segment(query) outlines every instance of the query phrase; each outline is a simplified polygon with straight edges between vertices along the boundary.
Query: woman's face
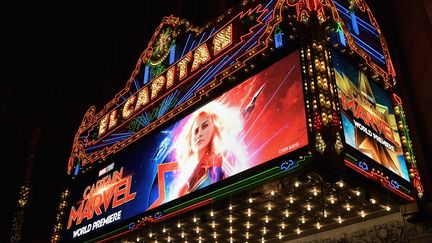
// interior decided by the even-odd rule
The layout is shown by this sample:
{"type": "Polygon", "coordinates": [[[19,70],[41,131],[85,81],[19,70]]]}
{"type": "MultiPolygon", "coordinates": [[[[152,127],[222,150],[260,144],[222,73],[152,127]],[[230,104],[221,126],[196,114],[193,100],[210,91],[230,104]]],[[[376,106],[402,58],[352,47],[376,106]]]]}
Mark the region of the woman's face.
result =
{"type": "Polygon", "coordinates": [[[204,113],[200,115],[199,115],[193,124],[192,129],[192,151],[196,153],[201,152],[210,144],[212,137],[214,129],[214,126],[210,120],[210,118],[208,114],[204,113]]]}

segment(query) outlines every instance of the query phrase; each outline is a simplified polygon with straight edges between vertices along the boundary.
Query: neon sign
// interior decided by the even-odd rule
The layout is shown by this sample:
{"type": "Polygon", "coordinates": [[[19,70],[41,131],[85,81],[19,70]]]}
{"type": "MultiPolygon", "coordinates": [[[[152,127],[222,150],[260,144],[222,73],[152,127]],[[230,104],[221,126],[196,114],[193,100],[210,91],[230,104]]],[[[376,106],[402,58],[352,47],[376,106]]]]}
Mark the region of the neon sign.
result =
{"type": "Polygon", "coordinates": [[[164,72],[155,78],[147,85],[141,88],[141,90],[128,98],[122,106],[118,109],[114,109],[103,117],[99,123],[98,130],[98,135],[103,136],[106,132],[115,128],[120,123],[117,117],[119,112],[124,120],[129,118],[146,107],[150,101],[156,100],[158,98],[164,93],[168,92],[174,88],[175,84],[179,84],[185,81],[187,77],[191,77],[194,73],[212,60],[223,54],[227,48],[233,44],[233,39],[232,35],[233,29],[233,24],[228,24],[207,41],[202,44],[184,56],[175,64],[166,69],[164,72]]]}

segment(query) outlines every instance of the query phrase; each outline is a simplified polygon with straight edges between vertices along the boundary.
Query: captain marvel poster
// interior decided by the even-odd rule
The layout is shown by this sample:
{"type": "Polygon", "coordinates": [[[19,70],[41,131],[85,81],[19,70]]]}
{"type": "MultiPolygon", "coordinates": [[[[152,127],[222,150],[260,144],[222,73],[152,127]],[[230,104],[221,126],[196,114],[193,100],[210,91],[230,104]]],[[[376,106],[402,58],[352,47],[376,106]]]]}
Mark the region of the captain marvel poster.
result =
{"type": "MultiPolygon", "coordinates": [[[[222,95],[166,128],[143,138],[108,159],[114,164],[110,169],[122,173],[122,178],[129,178],[128,196],[129,200],[113,208],[104,206],[103,213],[92,218],[78,218],[76,213],[84,199],[83,194],[85,187],[77,187],[75,195],[70,195],[77,203],[73,206],[74,218],[68,222],[72,231],[112,214],[121,211],[119,222],[162,204],[203,188],[302,147],[308,143],[300,63],[298,53],[296,52],[275,63],[222,95]]],[[[87,175],[86,182],[79,185],[92,185],[105,175],[95,173],[87,175]]]]}

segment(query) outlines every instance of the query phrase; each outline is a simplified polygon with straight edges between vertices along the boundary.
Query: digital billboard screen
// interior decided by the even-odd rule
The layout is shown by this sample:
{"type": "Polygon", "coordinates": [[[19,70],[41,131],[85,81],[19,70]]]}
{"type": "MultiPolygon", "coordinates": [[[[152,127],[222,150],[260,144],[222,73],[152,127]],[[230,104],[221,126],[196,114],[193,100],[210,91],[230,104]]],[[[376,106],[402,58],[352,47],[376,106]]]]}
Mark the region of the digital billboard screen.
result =
{"type": "Polygon", "coordinates": [[[152,135],[144,137],[119,152],[108,157],[104,169],[94,170],[82,176],[71,192],[71,205],[67,213],[65,239],[77,239],[89,233],[128,219],[163,204],[232,176],[307,145],[308,141],[299,54],[295,52],[275,63],[182,119],[152,135]]]}
{"type": "Polygon", "coordinates": [[[333,51],[333,61],[337,86],[339,93],[339,98],[342,110],[342,118],[345,140],[347,144],[364,154],[399,176],[409,181],[409,176],[402,148],[400,136],[398,131],[394,112],[390,94],[373,82],[368,80],[366,74],[361,71],[344,58],[333,51]]]}

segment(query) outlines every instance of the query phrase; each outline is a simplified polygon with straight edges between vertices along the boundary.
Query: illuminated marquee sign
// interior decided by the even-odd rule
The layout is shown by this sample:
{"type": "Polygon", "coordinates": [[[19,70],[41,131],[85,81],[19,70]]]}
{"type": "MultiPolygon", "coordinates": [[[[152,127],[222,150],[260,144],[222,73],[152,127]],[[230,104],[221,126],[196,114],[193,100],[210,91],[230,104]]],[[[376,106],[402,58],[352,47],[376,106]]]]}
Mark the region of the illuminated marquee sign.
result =
{"type": "Polygon", "coordinates": [[[342,121],[346,143],[364,154],[399,176],[409,181],[408,171],[397,126],[390,95],[376,84],[368,80],[366,75],[340,56],[334,53],[334,60],[336,83],[339,91],[339,95],[342,112],[342,121]]]}
{"type": "Polygon", "coordinates": [[[249,169],[262,165],[270,165],[269,161],[305,147],[308,143],[306,120],[299,55],[296,51],[218,97],[171,125],[160,130],[151,136],[146,136],[132,144],[127,149],[111,155],[107,160],[108,165],[101,169],[91,171],[81,176],[79,181],[71,189],[71,205],[68,209],[64,239],[79,239],[118,224],[147,211],[191,193],[200,193],[200,189],[212,186],[218,186],[217,182],[243,173],[244,178],[249,169]]]}
{"type": "MultiPolygon", "coordinates": [[[[225,24],[201,31],[195,38],[193,33],[188,38],[176,36],[184,41],[177,42],[178,48],[182,48],[181,55],[172,55],[174,62],[164,67],[159,60],[156,66],[150,60],[152,53],[150,48],[144,52],[125,89],[99,113],[95,114],[93,108],[89,109],[75,138],[73,150],[68,165],[68,172],[72,174],[73,168],[78,169],[119,150],[155,128],[163,122],[174,117],[177,113],[200,101],[203,90],[211,90],[222,84],[221,79],[228,79],[230,74],[243,68],[247,60],[259,54],[268,48],[268,40],[272,35],[273,28],[282,20],[280,16],[283,2],[268,1],[264,4],[257,4],[249,9],[232,16],[225,24]],[[137,79],[147,75],[150,65],[153,71],[162,70],[149,81],[137,79]]],[[[180,20],[169,18],[158,29],[158,33],[165,35],[176,32],[176,26],[180,26],[180,20]]],[[[164,40],[163,46],[167,47],[167,37],[160,37],[156,34],[153,40],[164,40]]],[[[188,32],[180,34],[180,36],[187,36],[188,32]]],[[[161,58],[167,54],[160,54],[161,58]]]]}
{"type": "Polygon", "coordinates": [[[135,199],[136,192],[131,192],[132,176],[123,176],[123,167],[97,180],[97,182],[87,186],[83,191],[81,200],[74,206],[71,207],[67,225],[67,230],[74,226],[77,228],[72,233],[72,238],[75,238],[114,222],[121,220],[121,216],[122,210],[119,210],[106,217],[100,218],[94,222],[90,221],[95,217],[100,216],[135,199]],[[82,226],[83,221],[87,223],[82,226]]]}
{"type": "Polygon", "coordinates": [[[99,123],[98,130],[99,137],[103,136],[106,132],[111,130],[120,125],[116,114],[120,112],[122,120],[126,120],[146,107],[151,101],[156,100],[164,93],[168,92],[185,80],[192,77],[196,71],[200,69],[216,58],[225,53],[227,49],[233,45],[233,24],[231,23],[223,28],[207,41],[203,43],[191,52],[188,53],[184,56],[175,64],[170,67],[135,94],[129,97],[121,107],[112,111],[104,116],[99,123]]]}

